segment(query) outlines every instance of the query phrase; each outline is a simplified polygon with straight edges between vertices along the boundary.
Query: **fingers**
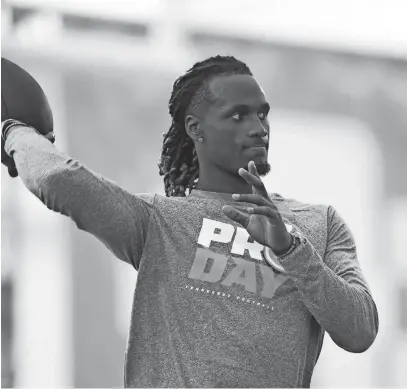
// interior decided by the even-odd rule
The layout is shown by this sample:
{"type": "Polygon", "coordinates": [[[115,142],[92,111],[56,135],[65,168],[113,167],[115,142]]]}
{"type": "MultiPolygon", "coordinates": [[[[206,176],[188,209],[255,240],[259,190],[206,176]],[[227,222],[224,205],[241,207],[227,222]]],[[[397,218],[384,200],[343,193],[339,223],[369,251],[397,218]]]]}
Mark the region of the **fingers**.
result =
{"type": "Polygon", "coordinates": [[[256,206],[258,207],[253,207],[247,211],[251,214],[263,215],[268,217],[272,226],[277,225],[280,220],[280,215],[278,211],[273,209],[269,206],[256,206]]]}
{"type": "Polygon", "coordinates": [[[232,198],[237,201],[246,202],[252,203],[260,206],[265,205],[269,206],[271,205],[269,201],[265,198],[264,197],[257,194],[234,194],[233,193],[232,198]]]}
{"type": "Polygon", "coordinates": [[[257,173],[257,168],[254,161],[250,161],[248,165],[249,171],[250,172],[254,175],[259,178],[258,171],[257,173]]]}
{"type": "Polygon", "coordinates": [[[18,174],[17,170],[15,166],[9,166],[8,168],[8,172],[10,176],[10,177],[15,178],[19,175],[18,174]]]}
{"type": "Polygon", "coordinates": [[[50,132],[46,134],[45,133],[44,137],[53,143],[55,142],[55,136],[53,132],[50,132]]]}
{"type": "Polygon", "coordinates": [[[232,220],[240,224],[245,228],[247,227],[250,219],[250,215],[247,215],[240,211],[239,211],[231,206],[227,205],[222,207],[222,210],[225,214],[227,216],[232,220]]]}
{"type": "Polygon", "coordinates": [[[251,203],[256,205],[260,207],[266,207],[270,208],[273,212],[278,213],[282,216],[287,217],[289,216],[289,213],[284,211],[283,209],[279,210],[275,204],[270,200],[269,200],[264,197],[257,194],[233,194],[232,196],[235,201],[251,203]]]}
{"type": "Polygon", "coordinates": [[[262,180],[256,176],[252,173],[248,171],[243,168],[239,168],[238,172],[242,178],[243,178],[249,183],[254,186],[258,189],[260,189],[264,187],[262,180]]]}
{"type": "Polygon", "coordinates": [[[250,161],[248,165],[248,170],[243,169],[245,168],[240,168],[238,171],[239,175],[255,188],[263,196],[267,198],[268,196],[267,191],[265,187],[263,182],[258,174],[254,161],[250,161]]]}
{"type": "Polygon", "coordinates": [[[249,215],[245,214],[245,213],[234,208],[231,206],[227,205],[222,207],[223,213],[231,219],[246,228],[248,227],[250,220],[250,216],[255,214],[267,216],[272,226],[277,226],[281,220],[281,214],[276,210],[274,210],[268,206],[260,206],[248,208],[247,213],[248,211],[249,215]]]}

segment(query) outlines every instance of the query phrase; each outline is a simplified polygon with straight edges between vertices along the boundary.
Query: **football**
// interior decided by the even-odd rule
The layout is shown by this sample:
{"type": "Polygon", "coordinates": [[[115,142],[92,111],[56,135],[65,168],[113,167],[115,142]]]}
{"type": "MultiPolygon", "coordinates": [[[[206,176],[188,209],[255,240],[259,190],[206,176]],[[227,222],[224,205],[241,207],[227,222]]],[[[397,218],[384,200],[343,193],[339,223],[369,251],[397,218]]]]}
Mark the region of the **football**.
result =
{"type": "MultiPolygon", "coordinates": [[[[15,119],[35,128],[39,132],[44,135],[53,132],[53,115],[46,96],[38,82],[25,70],[11,61],[2,57],[1,60],[1,118],[2,122],[7,119],[15,119]]],[[[16,177],[18,174],[13,161],[4,151],[4,142],[2,138],[2,163],[8,167],[10,176],[16,177]]]]}
{"type": "Polygon", "coordinates": [[[1,112],[1,120],[12,119],[18,120],[37,129],[42,134],[46,134],[53,131],[53,115],[46,96],[38,82],[26,71],[14,63],[2,57],[1,60],[1,95],[2,99],[1,112]]]}

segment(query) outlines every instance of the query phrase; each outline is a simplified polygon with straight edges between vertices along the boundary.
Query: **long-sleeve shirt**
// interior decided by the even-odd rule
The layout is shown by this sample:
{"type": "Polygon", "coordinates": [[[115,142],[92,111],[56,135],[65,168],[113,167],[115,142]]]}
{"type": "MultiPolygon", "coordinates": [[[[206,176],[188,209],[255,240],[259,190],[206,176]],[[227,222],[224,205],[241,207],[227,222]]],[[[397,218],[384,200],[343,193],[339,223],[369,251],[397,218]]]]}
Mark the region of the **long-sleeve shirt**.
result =
{"type": "Polygon", "coordinates": [[[278,272],[264,260],[264,247],[252,239],[244,228],[227,217],[222,211],[223,205],[231,205],[243,211],[251,204],[234,201],[229,194],[193,190],[187,197],[169,197],[149,193],[132,194],[61,152],[47,140],[28,128],[15,127],[6,140],[6,152],[14,158],[20,176],[26,187],[50,209],[70,217],[79,228],[92,234],[113,252],[115,256],[131,265],[138,273],[125,360],[125,387],[309,387],[315,365],[319,356],[326,331],[338,346],[351,352],[363,352],[369,348],[377,335],[379,323],[377,309],[367,282],[361,271],[353,235],[343,219],[332,206],[302,203],[273,192],[269,195],[287,222],[294,225],[307,239],[280,261],[286,272],[278,272]]]}

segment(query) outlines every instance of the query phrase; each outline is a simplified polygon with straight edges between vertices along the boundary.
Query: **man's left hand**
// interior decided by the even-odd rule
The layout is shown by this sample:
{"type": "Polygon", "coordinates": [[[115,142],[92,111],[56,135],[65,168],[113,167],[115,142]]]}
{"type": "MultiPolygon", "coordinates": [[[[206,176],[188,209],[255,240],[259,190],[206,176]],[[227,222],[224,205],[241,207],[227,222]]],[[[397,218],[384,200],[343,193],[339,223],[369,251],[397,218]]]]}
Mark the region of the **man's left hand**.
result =
{"type": "Polygon", "coordinates": [[[238,194],[238,198],[233,194],[233,200],[251,203],[253,207],[248,208],[248,215],[228,205],[222,207],[222,211],[231,219],[243,226],[254,240],[262,245],[269,247],[276,253],[283,253],[288,250],[292,243],[292,237],[288,232],[280,213],[268,195],[267,191],[257,171],[254,161],[250,161],[248,166],[249,172],[243,168],[239,169],[239,175],[252,185],[252,194],[238,194]]]}

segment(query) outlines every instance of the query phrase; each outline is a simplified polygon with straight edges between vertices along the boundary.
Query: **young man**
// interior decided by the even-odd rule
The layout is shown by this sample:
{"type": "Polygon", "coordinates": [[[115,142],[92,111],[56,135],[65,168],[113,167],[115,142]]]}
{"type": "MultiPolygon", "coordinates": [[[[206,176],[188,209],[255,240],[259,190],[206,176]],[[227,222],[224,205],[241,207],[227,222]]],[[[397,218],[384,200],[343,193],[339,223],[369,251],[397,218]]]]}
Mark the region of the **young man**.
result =
{"type": "Polygon", "coordinates": [[[79,228],[93,234],[119,258],[138,270],[125,365],[125,387],[309,387],[314,367],[320,354],[325,330],[339,347],[354,353],[364,352],[373,344],[378,331],[378,313],[367,283],[359,266],[354,239],[345,222],[332,206],[303,204],[275,193],[268,193],[260,179],[271,170],[267,160],[270,130],[267,116],[270,108],[265,95],[246,65],[232,57],[217,56],[196,64],[175,82],[169,106],[173,124],[165,137],[159,169],[164,178],[166,196],[155,194],[131,194],[57,150],[54,145],[30,127],[16,126],[8,131],[5,146],[7,154],[13,157],[19,174],[27,188],[50,209],[70,217],[79,228]]]}

